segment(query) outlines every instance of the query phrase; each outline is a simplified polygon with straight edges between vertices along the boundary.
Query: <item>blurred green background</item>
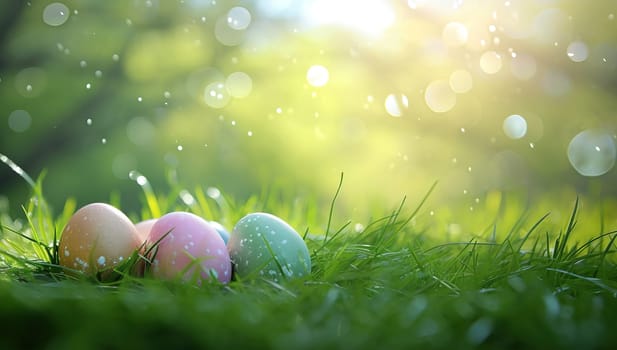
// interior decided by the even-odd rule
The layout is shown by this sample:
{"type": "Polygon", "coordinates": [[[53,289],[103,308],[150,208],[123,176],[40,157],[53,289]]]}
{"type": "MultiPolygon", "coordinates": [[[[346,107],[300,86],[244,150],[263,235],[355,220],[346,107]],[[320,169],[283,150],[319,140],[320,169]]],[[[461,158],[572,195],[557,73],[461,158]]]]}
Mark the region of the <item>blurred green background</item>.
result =
{"type": "MultiPolygon", "coordinates": [[[[478,203],[489,193],[504,191],[542,197],[558,193],[584,193],[605,198],[617,195],[616,145],[617,109],[617,1],[540,0],[458,1],[317,0],[233,1],[222,0],[36,1],[0,1],[0,151],[35,176],[46,170],[44,190],[53,207],[60,208],[69,196],[82,203],[107,200],[115,192],[127,211],[139,210],[141,189],[128,175],[134,169],[147,177],[156,191],[164,192],[175,182],[189,190],[212,187],[240,199],[277,186],[292,194],[312,196],[327,208],[342,171],[346,175],[340,204],[352,211],[396,205],[405,195],[417,202],[435,180],[440,182],[432,200],[437,203],[478,203]]],[[[28,198],[28,185],[6,166],[0,166],[0,195],[9,199],[13,211],[28,198]]]]}

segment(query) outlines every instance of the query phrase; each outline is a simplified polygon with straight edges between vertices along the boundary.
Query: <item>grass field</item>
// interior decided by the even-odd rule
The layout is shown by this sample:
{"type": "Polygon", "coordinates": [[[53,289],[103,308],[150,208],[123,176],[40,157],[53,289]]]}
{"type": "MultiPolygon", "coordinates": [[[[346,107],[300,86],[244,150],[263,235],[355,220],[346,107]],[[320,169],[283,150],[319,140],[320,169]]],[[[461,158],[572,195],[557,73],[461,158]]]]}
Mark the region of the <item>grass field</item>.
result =
{"type": "Polygon", "coordinates": [[[187,201],[186,191],[172,190],[167,196],[156,196],[148,186],[144,186],[144,211],[131,214],[135,221],[173,210],[187,210],[230,226],[246,212],[269,211],[286,219],[305,237],[314,266],[309,277],[276,283],[267,279],[197,287],[190,285],[131,277],[105,284],[86,279],[67,278],[53,263],[47,249],[76,208],[72,200],[55,216],[45,202],[40,181],[29,181],[33,186],[33,199],[24,205],[24,217],[15,219],[2,214],[0,282],[0,349],[36,348],[57,349],[110,348],[137,349],[168,348],[253,348],[294,349],[339,348],[353,349],[446,348],[609,349],[617,342],[617,268],[615,264],[615,231],[598,232],[606,228],[584,212],[576,196],[568,205],[571,214],[556,224],[549,214],[502,203],[496,213],[478,208],[473,216],[465,207],[452,214],[486,229],[477,234],[456,236],[461,240],[443,234],[443,225],[427,210],[430,194],[405,201],[397,208],[391,208],[359,225],[338,216],[335,199],[325,207],[311,200],[264,193],[240,204],[222,196],[215,200],[200,189],[192,190],[193,201],[187,201]]]}

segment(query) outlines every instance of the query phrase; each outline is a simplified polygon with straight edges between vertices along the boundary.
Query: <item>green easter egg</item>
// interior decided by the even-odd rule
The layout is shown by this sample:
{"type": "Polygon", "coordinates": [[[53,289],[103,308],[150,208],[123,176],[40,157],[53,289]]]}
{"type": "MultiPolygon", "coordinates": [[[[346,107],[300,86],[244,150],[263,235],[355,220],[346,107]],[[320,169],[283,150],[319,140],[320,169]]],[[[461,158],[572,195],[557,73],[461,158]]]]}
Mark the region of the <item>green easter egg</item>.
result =
{"type": "Polygon", "coordinates": [[[282,278],[293,278],[308,275],[311,270],[311,263],[308,249],[303,239],[291,226],[281,219],[271,214],[265,213],[253,213],[247,215],[238,221],[230,235],[228,246],[229,251],[234,267],[235,274],[240,278],[248,278],[263,277],[277,281],[282,278]]]}

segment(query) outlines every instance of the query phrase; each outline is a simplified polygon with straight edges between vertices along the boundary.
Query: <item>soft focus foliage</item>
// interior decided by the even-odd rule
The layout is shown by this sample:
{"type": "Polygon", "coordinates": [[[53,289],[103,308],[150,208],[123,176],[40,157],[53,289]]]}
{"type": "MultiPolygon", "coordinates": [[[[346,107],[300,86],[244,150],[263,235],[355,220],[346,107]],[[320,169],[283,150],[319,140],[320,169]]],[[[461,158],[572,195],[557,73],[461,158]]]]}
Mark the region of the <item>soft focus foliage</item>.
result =
{"type": "MultiPolygon", "coordinates": [[[[180,182],[189,188],[214,186],[242,199],[272,186],[329,199],[341,171],[347,174],[341,203],[351,212],[398,201],[405,195],[417,199],[436,179],[440,182],[434,198],[474,205],[496,192],[511,191],[524,195],[580,192],[595,196],[615,195],[615,155],[617,59],[617,6],[614,1],[583,2],[574,0],[552,1],[425,1],[324,1],[135,0],[122,1],[64,0],[60,2],[11,0],[0,3],[0,150],[34,175],[47,168],[46,195],[56,208],[72,195],[81,203],[108,200],[112,191],[126,209],[137,208],[139,187],[127,176],[132,169],[146,175],[156,189],[180,182]],[[586,130],[576,143],[570,144],[576,135],[586,130]]],[[[29,189],[6,167],[0,167],[0,193],[20,203],[29,189]]]]}

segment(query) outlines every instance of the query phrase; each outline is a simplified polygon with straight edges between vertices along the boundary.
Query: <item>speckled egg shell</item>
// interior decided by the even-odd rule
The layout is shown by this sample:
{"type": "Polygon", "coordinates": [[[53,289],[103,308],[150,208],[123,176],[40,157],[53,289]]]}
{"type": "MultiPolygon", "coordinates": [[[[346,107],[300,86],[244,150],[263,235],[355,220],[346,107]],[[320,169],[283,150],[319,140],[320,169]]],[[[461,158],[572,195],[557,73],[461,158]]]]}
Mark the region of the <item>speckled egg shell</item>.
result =
{"type": "Polygon", "coordinates": [[[196,215],[186,212],[171,212],[158,219],[151,229],[146,245],[151,246],[160,240],[158,246],[153,250],[151,259],[152,263],[151,270],[154,278],[173,279],[180,277],[186,281],[194,280],[197,284],[201,284],[202,280],[209,280],[212,273],[221,283],[228,283],[231,278],[231,262],[224,242],[218,233],[207,221],[196,215]]]}
{"type": "Polygon", "coordinates": [[[265,277],[277,281],[283,276],[287,278],[301,277],[309,274],[311,270],[311,262],[308,249],[302,238],[291,226],[281,219],[271,214],[265,213],[253,213],[247,215],[238,221],[231,233],[228,247],[233,264],[235,272],[239,278],[265,277]]]}
{"type": "Polygon", "coordinates": [[[228,243],[230,234],[224,226],[218,222],[214,221],[209,221],[209,224],[215,228],[215,229],[219,234],[225,243],[226,244],[228,243]]]}
{"type": "Polygon", "coordinates": [[[130,220],[123,212],[108,204],[102,203],[91,203],[77,210],[69,220],[62,233],[59,244],[59,264],[63,266],[93,275],[100,271],[107,270],[117,266],[132,254],[141,244],[136,228],[130,220]]]}

